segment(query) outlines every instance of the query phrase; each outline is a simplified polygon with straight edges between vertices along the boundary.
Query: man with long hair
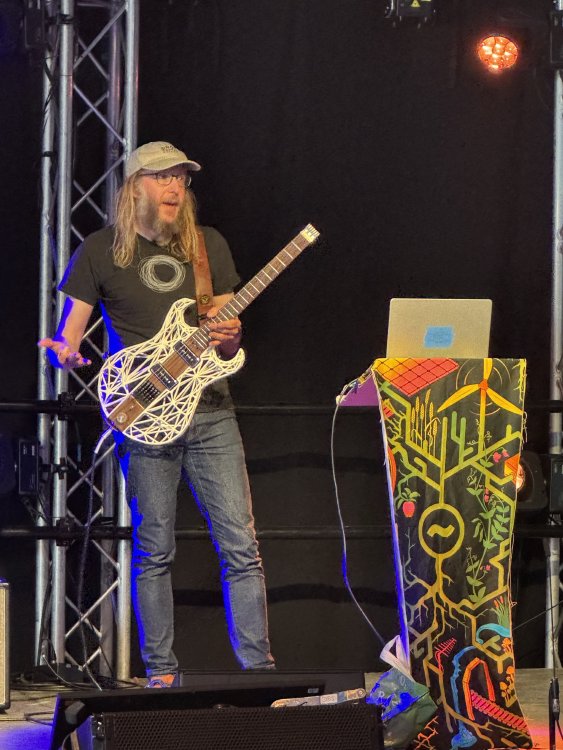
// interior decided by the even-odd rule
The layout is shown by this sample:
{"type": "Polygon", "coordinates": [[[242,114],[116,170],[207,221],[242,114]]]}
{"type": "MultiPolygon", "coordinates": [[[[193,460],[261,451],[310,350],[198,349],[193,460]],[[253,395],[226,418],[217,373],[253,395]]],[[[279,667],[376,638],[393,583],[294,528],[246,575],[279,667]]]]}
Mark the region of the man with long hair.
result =
{"type": "MultiPolygon", "coordinates": [[[[178,484],[182,475],[190,484],[218,551],[230,638],[237,659],[244,669],[274,669],[268,637],[264,575],[256,538],[243,448],[227,384],[224,378],[206,387],[189,427],[181,437],[168,445],[146,446],[124,438],[118,449],[127,475],[127,493],[134,525],[133,560],[133,598],[141,644],[141,652],[151,687],[168,687],[178,683],[178,663],[173,651],[173,601],[170,568],[175,555],[174,528],[178,484]]],[[[239,280],[226,240],[214,229],[197,225],[194,196],[189,189],[192,172],[199,171],[200,165],[170,143],[152,141],[136,149],[125,163],[126,179],[117,197],[115,225],[89,235],[73,255],[59,288],[68,295],[58,329],[53,339],[40,340],[56,366],[72,368],[91,364],[80,352],[80,345],[95,304],[99,301],[109,336],[110,354],[152,338],[159,330],[171,305],[180,298],[195,298],[194,264],[199,258],[202,234],[209,262],[213,289],[213,307],[206,313],[210,319],[233,297],[233,289],[239,280]]],[[[209,322],[211,343],[225,360],[234,356],[240,347],[241,322],[237,319],[209,322]]],[[[197,326],[196,311],[188,322],[197,326]]]]}

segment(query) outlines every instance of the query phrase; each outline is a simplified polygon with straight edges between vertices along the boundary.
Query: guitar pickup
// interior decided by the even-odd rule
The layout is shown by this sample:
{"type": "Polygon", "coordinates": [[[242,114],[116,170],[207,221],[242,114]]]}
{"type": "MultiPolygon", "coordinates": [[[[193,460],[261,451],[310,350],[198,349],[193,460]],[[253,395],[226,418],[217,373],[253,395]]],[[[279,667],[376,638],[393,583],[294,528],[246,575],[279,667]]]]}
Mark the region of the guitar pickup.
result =
{"type": "Polygon", "coordinates": [[[183,341],[179,341],[174,345],[174,349],[177,354],[182,358],[187,365],[192,367],[198,364],[200,359],[183,341]]]}
{"type": "Polygon", "coordinates": [[[151,367],[150,371],[162,384],[165,388],[170,389],[176,385],[178,381],[159,363],[158,363],[151,367]]]}
{"type": "Polygon", "coordinates": [[[148,407],[158,396],[160,392],[156,385],[152,383],[147,379],[131,392],[131,394],[136,401],[144,407],[148,407]]]}

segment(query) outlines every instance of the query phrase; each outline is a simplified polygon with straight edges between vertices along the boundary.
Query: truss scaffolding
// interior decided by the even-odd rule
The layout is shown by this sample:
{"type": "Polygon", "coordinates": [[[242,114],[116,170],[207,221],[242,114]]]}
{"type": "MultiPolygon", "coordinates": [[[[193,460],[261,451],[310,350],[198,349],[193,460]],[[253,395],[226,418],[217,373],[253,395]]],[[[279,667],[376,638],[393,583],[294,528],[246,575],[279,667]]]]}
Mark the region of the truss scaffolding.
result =
{"type": "MultiPolygon", "coordinates": [[[[63,296],[55,291],[73,250],[87,234],[109,223],[124,161],[136,145],[139,0],[80,1],[48,0],[43,4],[45,44],[43,82],[39,337],[51,336],[62,312],[63,296]]],[[[70,450],[69,421],[43,414],[37,420],[42,464],[51,468],[51,479],[38,505],[38,525],[52,523],[83,531],[72,545],[39,539],[36,552],[36,665],[48,665],[62,674],[68,673],[68,667],[91,668],[99,674],[126,680],[130,669],[130,539],[89,536],[88,599],[81,612],[77,602],[77,567],[67,563],[84,534],[88,497],[93,496],[92,527],[111,521],[120,528],[130,524],[122,477],[115,469],[112,447],[104,447],[91,466],[88,456],[81,460],[80,445],[70,450]],[[86,650],[77,635],[82,625],[86,634],[86,650]],[[92,570],[98,571],[93,582],[92,570]]],[[[70,402],[96,402],[96,375],[105,347],[102,321],[98,316],[86,333],[84,345],[94,366],[77,371],[52,370],[41,354],[38,365],[38,399],[56,399],[58,394],[69,394],[70,402]]]]}

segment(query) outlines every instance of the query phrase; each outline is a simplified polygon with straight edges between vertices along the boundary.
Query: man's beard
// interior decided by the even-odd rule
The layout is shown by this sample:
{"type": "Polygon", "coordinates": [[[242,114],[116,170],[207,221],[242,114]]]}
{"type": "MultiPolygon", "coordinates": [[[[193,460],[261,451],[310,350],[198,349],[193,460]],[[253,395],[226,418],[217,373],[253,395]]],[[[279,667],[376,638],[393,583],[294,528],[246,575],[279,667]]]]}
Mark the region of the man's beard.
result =
{"type": "Polygon", "coordinates": [[[158,204],[149,199],[147,195],[141,193],[137,199],[137,214],[138,218],[143,225],[153,231],[159,244],[167,244],[174,236],[179,234],[180,230],[180,223],[178,219],[168,222],[163,220],[159,217],[158,204]]]}

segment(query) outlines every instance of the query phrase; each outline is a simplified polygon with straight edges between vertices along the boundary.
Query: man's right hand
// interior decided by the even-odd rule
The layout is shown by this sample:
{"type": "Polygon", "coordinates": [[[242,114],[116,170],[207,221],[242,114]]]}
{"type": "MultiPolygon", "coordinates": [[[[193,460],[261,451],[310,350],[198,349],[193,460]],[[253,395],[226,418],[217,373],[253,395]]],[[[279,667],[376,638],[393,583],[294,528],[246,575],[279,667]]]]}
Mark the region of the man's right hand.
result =
{"type": "Polygon", "coordinates": [[[54,340],[50,338],[44,338],[38,342],[38,346],[46,349],[53,353],[50,357],[52,364],[67,369],[75,369],[83,366],[87,366],[91,364],[91,360],[87,359],[78,351],[73,351],[66,341],[54,340]]]}

